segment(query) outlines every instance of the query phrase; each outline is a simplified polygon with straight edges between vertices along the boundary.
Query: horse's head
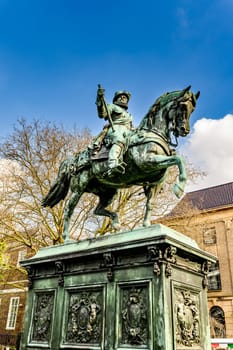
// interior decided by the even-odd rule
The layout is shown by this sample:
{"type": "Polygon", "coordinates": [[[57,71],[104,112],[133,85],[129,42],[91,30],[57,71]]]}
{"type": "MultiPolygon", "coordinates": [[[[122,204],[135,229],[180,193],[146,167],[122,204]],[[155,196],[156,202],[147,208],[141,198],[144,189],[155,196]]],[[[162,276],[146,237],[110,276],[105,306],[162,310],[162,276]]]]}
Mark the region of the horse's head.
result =
{"type": "Polygon", "coordinates": [[[194,111],[196,105],[196,101],[200,95],[200,91],[195,94],[190,91],[190,86],[182,90],[170,92],[164,94],[159,97],[152,106],[139,125],[139,129],[142,129],[151,131],[161,135],[165,138],[170,145],[177,146],[177,141],[175,145],[171,140],[171,133],[177,138],[179,136],[186,136],[190,131],[190,121],[189,121],[191,113],[194,111]]]}
{"type": "Polygon", "coordinates": [[[177,98],[176,97],[168,110],[168,114],[169,132],[173,133],[175,137],[181,136],[183,137],[188,135],[190,131],[190,117],[196,106],[196,102],[200,95],[200,91],[195,94],[190,91],[190,85],[189,87],[179,92],[177,98]]]}

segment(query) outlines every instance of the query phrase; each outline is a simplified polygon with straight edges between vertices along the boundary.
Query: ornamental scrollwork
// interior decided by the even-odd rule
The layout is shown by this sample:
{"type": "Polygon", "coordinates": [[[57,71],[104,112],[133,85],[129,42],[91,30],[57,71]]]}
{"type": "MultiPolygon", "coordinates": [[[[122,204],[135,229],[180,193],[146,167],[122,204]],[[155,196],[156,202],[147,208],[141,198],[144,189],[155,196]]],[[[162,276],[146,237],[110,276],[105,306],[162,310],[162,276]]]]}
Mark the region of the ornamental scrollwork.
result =
{"type": "Polygon", "coordinates": [[[103,261],[100,266],[101,267],[107,267],[108,269],[107,273],[107,277],[110,283],[111,282],[114,280],[114,267],[116,264],[115,258],[113,254],[110,252],[108,252],[103,254],[103,261]]]}
{"type": "Polygon", "coordinates": [[[28,288],[31,289],[32,289],[33,285],[33,280],[35,272],[35,270],[30,266],[26,266],[26,270],[28,275],[28,288]]]}
{"type": "Polygon", "coordinates": [[[176,263],[176,259],[175,255],[177,251],[177,248],[173,246],[168,246],[165,250],[164,254],[164,258],[167,262],[175,264],[176,263]]]}
{"type": "Polygon", "coordinates": [[[209,269],[211,265],[211,262],[207,261],[205,261],[202,265],[202,266],[201,270],[204,276],[203,275],[202,285],[204,289],[207,287],[208,287],[208,277],[209,269]]]}
{"type": "Polygon", "coordinates": [[[172,264],[176,264],[177,261],[176,256],[177,248],[172,246],[168,246],[164,248],[165,247],[150,246],[149,248],[148,246],[148,251],[149,261],[154,261],[154,265],[153,270],[156,275],[159,276],[161,272],[161,268],[160,267],[163,262],[166,263],[165,269],[165,273],[166,277],[170,277],[172,273],[172,264]]]}
{"type": "Polygon", "coordinates": [[[149,261],[154,261],[154,264],[153,271],[155,274],[155,275],[159,276],[161,272],[160,267],[160,266],[162,259],[162,251],[156,246],[152,246],[148,247],[148,253],[149,261]]]}
{"type": "Polygon", "coordinates": [[[63,262],[60,261],[56,261],[55,264],[56,268],[56,272],[58,275],[59,276],[58,281],[58,285],[60,286],[64,286],[64,274],[65,268],[63,262]]]}

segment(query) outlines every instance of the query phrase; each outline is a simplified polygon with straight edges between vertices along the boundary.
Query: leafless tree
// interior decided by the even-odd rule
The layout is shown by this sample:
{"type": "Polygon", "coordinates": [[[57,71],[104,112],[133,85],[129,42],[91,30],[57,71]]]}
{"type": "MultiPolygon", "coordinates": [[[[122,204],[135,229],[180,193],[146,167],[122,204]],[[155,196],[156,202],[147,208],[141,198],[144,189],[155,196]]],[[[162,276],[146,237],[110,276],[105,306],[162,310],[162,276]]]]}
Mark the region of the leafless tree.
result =
{"type": "MultiPolygon", "coordinates": [[[[56,177],[61,162],[68,157],[80,152],[91,142],[92,138],[90,131],[86,130],[79,131],[75,129],[68,132],[61,127],[48,123],[41,124],[38,120],[28,124],[24,119],[20,119],[13,132],[0,146],[1,165],[0,172],[0,234],[6,242],[18,246],[26,246],[34,253],[41,247],[62,242],[63,222],[63,212],[69,195],[52,209],[42,208],[41,201],[48,191],[56,177]]],[[[112,232],[109,218],[103,218],[93,215],[93,210],[97,204],[97,198],[91,194],[84,194],[78,204],[73,215],[70,230],[71,237],[78,239],[98,235],[103,235],[107,232],[112,232]]],[[[123,230],[131,230],[142,223],[142,218],[144,214],[145,199],[141,188],[136,186],[129,189],[125,189],[119,192],[112,206],[113,210],[117,211],[121,221],[123,230]]],[[[155,219],[167,212],[174,206],[177,201],[171,189],[177,175],[176,170],[172,168],[168,175],[163,192],[155,199],[154,215],[155,219]]],[[[201,173],[196,172],[190,164],[188,170],[191,180],[201,173]]]]}
{"type": "MultiPolygon", "coordinates": [[[[91,140],[92,136],[88,130],[84,130],[80,132],[75,129],[71,132],[67,132],[62,128],[49,123],[42,124],[38,121],[35,121],[31,124],[27,124],[25,120],[21,119],[18,123],[13,132],[0,147],[1,162],[0,181],[1,196],[0,211],[0,231],[7,241],[12,243],[29,247],[36,253],[39,247],[62,242],[63,218],[63,213],[65,201],[60,202],[57,206],[52,209],[42,208],[41,201],[54,181],[60,165],[64,159],[81,151],[91,140]]],[[[81,221],[86,220],[86,213],[91,210],[93,203],[87,198],[83,197],[82,201],[77,209],[77,214],[72,226],[73,231],[78,230],[82,225],[81,221]]]]}

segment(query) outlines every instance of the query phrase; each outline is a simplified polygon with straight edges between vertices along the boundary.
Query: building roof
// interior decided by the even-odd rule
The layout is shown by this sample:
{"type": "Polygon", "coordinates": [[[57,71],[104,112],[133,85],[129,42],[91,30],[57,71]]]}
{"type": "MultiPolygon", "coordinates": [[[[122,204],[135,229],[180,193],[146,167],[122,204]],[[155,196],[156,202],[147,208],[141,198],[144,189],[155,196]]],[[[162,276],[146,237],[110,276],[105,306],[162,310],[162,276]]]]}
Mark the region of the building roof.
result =
{"type": "Polygon", "coordinates": [[[217,208],[226,206],[233,205],[233,182],[228,183],[215,186],[187,193],[184,197],[183,199],[185,199],[189,201],[196,208],[200,210],[205,210],[217,208]]]}
{"type": "Polygon", "coordinates": [[[177,216],[183,215],[187,205],[188,207],[203,211],[204,210],[209,210],[226,207],[233,206],[233,182],[223,184],[191,192],[188,192],[176,206],[167,216],[177,216]]]}

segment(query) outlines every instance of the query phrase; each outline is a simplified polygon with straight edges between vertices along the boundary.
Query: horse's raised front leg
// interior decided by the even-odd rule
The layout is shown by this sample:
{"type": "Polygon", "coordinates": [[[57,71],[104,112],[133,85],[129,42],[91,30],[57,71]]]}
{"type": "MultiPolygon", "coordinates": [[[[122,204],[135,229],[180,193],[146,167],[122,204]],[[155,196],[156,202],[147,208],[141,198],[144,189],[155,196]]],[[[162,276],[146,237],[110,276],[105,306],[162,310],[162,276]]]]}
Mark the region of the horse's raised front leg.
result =
{"type": "Polygon", "coordinates": [[[176,155],[178,156],[173,156],[176,157],[177,167],[178,165],[179,173],[178,180],[176,184],[174,184],[173,190],[176,196],[179,198],[184,194],[185,184],[186,186],[187,177],[185,165],[185,161],[184,161],[183,157],[176,155]]]}
{"type": "Polygon", "coordinates": [[[107,206],[111,204],[113,199],[117,192],[117,190],[112,188],[110,188],[98,193],[99,198],[99,202],[97,206],[94,211],[94,214],[98,215],[103,216],[109,217],[112,221],[112,226],[114,230],[119,230],[120,228],[120,224],[119,219],[117,213],[111,211],[106,209],[107,206]]]}
{"type": "Polygon", "coordinates": [[[179,172],[178,180],[176,184],[174,186],[173,190],[176,196],[179,198],[183,195],[187,177],[185,166],[185,162],[183,158],[179,155],[170,156],[156,155],[155,160],[157,168],[164,169],[174,165],[178,166],[179,172]]]}
{"type": "Polygon", "coordinates": [[[153,206],[153,202],[157,195],[161,189],[162,185],[162,182],[156,185],[152,186],[144,186],[144,192],[147,199],[146,204],[146,209],[144,217],[143,226],[146,227],[150,226],[151,224],[151,217],[153,206]]]}

